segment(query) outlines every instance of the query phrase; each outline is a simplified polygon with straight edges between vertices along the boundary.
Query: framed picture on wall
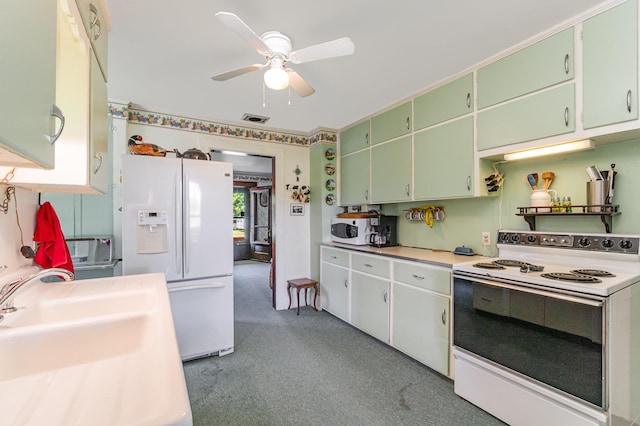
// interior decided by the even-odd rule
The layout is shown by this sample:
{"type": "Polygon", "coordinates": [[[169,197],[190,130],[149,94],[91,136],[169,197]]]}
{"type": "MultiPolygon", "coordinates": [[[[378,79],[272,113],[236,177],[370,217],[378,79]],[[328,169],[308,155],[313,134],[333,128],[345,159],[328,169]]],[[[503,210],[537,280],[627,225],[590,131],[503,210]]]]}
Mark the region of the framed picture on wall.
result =
{"type": "Polygon", "coordinates": [[[304,214],[304,204],[292,203],[290,206],[290,215],[295,216],[303,216],[304,214]]]}

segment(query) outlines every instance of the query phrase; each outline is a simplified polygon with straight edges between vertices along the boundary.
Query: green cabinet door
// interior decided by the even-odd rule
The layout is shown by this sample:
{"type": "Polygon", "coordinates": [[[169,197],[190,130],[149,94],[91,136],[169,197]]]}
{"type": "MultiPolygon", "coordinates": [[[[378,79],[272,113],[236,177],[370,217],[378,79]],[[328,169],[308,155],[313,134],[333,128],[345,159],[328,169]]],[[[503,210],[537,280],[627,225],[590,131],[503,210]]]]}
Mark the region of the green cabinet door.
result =
{"type": "Polygon", "coordinates": [[[381,114],[376,116],[371,119],[371,143],[375,144],[398,137],[405,135],[410,133],[412,129],[411,124],[412,108],[411,101],[407,102],[381,114]]]}
{"type": "Polygon", "coordinates": [[[369,191],[370,175],[370,150],[365,150],[347,156],[341,157],[340,168],[340,205],[344,206],[370,203],[369,191]]]}
{"type": "Polygon", "coordinates": [[[477,142],[478,150],[483,150],[568,133],[575,131],[575,83],[566,85],[490,109],[479,112],[477,122],[477,142]]]}
{"type": "MultiPolygon", "coordinates": [[[[56,98],[56,44],[57,2],[45,0],[11,2],[5,4],[4,11],[0,17],[0,57],[0,147],[25,159],[24,163],[28,166],[38,165],[47,168],[54,168],[54,146],[49,139],[61,126],[61,121],[53,117],[52,113],[56,98]]],[[[0,165],[17,165],[10,161],[4,163],[6,156],[0,156],[0,165]]]]}
{"type": "Polygon", "coordinates": [[[349,270],[326,262],[321,262],[321,281],[320,285],[321,305],[323,309],[344,320],[349,322],[349,270]]]}
{"type": "Polygon", "coordinates": [[[630,0],[583,22],[583,74],[584,84],[583,88],[584,106],[583,119],[585,129],[637,119],[638,113],[638,0],[630,0]]]}
{"type": "Polygon", "coordinates": [[[370,122],[368,120],[357,125],[345,130],[340,133],[340,142],[339,140],[340,155],[345,155],[368,147],[370,142],[370,122]]]}
{"type": "Polygon", "coordinates": [[[351,299],[351,324],[385,343],[389,343],[389,292],[390,282],[386,279],[378,278],[352,271],[351,280],[352,280],[351,299]]]}
{"type": "Polygon", "coordinates": [[[447,84],[422,95],[414,99],[414,129],[417,130],[472,112],[474,108],[473,93],[473,74],[470,73],[447,84]]]}
{"type": "Polygon", "coordinates": [[[417,288],[395,282],[393,289],[393,346],[444,375],[449,375],[449,318],[450,314],[449,307],[449,300],[445,297],[439,296],[417,288]]]}
{"type": "Polygon", "coordinates": [[[473,194],[472,179],[474,171],[473,124],[473,117],[467,117],[414,134],[414,199],[434,199],[469,196],[473,194]]]}
{"type": "Polygon", "coordinates": [[[569,28],[563,31],[479,69],[477,73],[477,102],[478,108],[483,108],[572,79],[574,75],[574,28],[569,28]]]}
{"type": "Polygon", "coordinates": [[[394,141],[374,146],[371,150],[371,184],[372,192],[371,197],[373,203],[378,203],[407,201],[411,200],[411,184],[412,180],[411,155],[411,135],[394,141]]]}

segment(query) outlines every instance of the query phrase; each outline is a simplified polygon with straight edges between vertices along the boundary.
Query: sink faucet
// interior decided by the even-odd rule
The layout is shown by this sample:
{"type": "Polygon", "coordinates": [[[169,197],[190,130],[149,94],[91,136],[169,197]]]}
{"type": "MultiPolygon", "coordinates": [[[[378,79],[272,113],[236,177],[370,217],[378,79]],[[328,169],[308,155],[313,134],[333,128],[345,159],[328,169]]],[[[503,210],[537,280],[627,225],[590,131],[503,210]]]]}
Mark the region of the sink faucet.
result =
{"type": "Polygon", "coordinates": [[[70,281],[74,279],[74,274],[66,269],[58,268],[49,268],[30,275],[30,276],[13,281],[6,284],[0,289],[0,313],[9,313],[14,312],[17,310],[13,305],[12,296],[22,287],[27,284],[45,277],[57,275],[66,281],[70,281]]]}

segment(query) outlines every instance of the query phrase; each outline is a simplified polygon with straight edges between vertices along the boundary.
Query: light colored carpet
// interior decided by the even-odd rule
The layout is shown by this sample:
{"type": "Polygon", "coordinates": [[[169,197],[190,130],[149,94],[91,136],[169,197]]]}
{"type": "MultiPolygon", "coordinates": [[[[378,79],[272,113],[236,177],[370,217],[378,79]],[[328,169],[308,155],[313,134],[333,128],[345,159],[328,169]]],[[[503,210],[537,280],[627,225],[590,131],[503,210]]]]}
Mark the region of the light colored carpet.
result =
{"type": "Polygon", "coordinates": [[[276,311],[271,308],[271,294],[268,284],[269,264],[249,261],[237,262],[234,271],[235,299],[235,352],[222,357],[210,357],[185,363],[184,368],[195,425],[301,425],[305,424],[366,425],[499,425],[503,423],[455,395],[452,381],[325,312],[315,312],[311,307],[302,307],[297,317],[295,310],[276,311]]]}

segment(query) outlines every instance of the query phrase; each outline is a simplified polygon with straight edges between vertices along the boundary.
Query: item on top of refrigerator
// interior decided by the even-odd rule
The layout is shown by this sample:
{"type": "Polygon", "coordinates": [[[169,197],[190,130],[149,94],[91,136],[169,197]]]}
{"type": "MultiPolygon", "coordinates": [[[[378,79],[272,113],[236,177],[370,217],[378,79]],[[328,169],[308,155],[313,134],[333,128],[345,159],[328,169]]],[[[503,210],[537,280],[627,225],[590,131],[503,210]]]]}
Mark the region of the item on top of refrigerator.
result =
{"type": "Polygon", "coordinates": [[[128,143],[128,149],[130,154],[139,155],[161,156],[165,157],[167,152],[175,152],[173,151],[165,150],[157,145],[149,143],[142,142],[143,138],[139,135],[134,135],[129,138],[128,143]]]}

